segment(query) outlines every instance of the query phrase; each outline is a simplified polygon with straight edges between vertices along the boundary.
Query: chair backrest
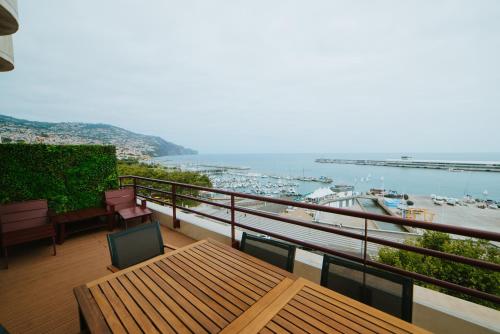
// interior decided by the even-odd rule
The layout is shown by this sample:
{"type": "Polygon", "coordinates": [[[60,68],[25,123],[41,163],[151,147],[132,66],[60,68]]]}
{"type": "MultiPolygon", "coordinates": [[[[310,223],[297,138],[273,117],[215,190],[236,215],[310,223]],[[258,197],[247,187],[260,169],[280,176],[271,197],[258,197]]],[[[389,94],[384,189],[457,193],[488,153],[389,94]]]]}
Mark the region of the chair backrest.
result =
{"type": "Polygon", "coordinates": [[[105,198],[106,202],[111,201],[115,204],[115,210],[117,211],[126,208],[133,207],[137,205],[135,195],[133,188],[128,187],[123,189],[111,190],[105,191],[105,198]]]}
{"type": "Polygon", "coordinates": [[[48,209],[47,200],[29,200],[31,201],[18,202],[0,205],[0,231],[4,232],[8,232],[25,229],[46,224],[48,221],[48,209]]]}
{"type": "Polygon", "coordinates": [[[322,285],[349,297],[355,299],[387,313],[409,322],[412,320],[413,288],[413,282],[411,278],[406,277],[389,272],[362,265],[358,263],[333,256],[324,255],[321,277],[321,285],[322,285]]]}
{"type": "Polygon", "coordinates": [[[252,235],[248,234],[244,231],[241,242],[240,250],[248,254],[281,268],[290,272],[293,272],[296,247],[293,245],[278,241],[252,235]]]}
{"type": "Polygon", "coordinates": [[[9,334],[9,333],[6,328],[2,325],[0,323],[0,334],[9,334]]]}
{"type": "Polygon", "coordinates": [[[112,264],[119,269],[123,269],[162,254],[164,254],[163,242],[159,224],[157,223],[150,223],[107,235],[112,264]]]}

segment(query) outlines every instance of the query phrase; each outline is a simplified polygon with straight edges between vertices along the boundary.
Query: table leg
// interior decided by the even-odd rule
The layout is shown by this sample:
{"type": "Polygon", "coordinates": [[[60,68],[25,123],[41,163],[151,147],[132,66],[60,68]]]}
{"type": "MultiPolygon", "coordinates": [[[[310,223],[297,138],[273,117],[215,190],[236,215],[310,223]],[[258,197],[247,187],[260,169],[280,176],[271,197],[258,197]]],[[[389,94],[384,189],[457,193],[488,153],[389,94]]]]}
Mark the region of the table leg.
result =
{"type": "Polygon", "coordinates": [[[106,216],[109,231],[113,231],[114,227],[114,215],[109,215],[108,213],[107,218],[106,216]]]}
{"type": "Polygon", "coordinates": [[[80,308],[78,308],[79,314],[79,319],[80,329],[81,333],[87,333],[88,331],[88,326],[82,313],[80,308]]]}

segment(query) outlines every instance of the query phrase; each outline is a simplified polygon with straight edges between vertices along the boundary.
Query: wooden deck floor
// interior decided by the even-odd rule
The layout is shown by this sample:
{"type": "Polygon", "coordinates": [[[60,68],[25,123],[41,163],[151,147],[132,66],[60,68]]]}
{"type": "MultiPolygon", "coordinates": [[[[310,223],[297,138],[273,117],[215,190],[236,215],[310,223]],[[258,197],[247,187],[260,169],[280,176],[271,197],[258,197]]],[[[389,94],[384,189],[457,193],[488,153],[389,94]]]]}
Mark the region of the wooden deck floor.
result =
{"type": "MultiPolygon", "coordinates": [[[[64,244],[57,247],[57,256],[52,256],[50,243],[46,241],[32,243],[9,250],[9,270],[0,269],[0,322],[12,333],[78,333],[79,329],[77,305],[73,292],[74,287],[81,285],[110,273],[105,267],[110,264],[110,260],[106,238],[107,231],[94,231],[68,238],[64,244]]],[[[162,228],[164,242],[179,247],[189,244],[196,241],[176,232],[162,228]]]]}

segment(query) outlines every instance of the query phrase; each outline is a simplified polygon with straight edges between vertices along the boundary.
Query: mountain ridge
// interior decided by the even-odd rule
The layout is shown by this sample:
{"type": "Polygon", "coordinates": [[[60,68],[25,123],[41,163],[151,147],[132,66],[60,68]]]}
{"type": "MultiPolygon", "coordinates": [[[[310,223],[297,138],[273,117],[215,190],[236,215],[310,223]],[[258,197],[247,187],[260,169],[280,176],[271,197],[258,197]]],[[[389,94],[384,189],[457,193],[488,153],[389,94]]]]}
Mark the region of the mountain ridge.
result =
{"type": "Polygon", "coordinates": [[[146,158],[169,155],[174,155],[197,154],[195,150],[167,141],[159,136],[147,135],[134,132],[114,125],[101,123],[67,122],[51,122],[35,121],[20,119],[10,116],[0,114],[0,136],[3,142],[17,142],[36,143],[59,144],[104,144],[115,145],[117,148],[117,156],[120,158],[146,158]]]}

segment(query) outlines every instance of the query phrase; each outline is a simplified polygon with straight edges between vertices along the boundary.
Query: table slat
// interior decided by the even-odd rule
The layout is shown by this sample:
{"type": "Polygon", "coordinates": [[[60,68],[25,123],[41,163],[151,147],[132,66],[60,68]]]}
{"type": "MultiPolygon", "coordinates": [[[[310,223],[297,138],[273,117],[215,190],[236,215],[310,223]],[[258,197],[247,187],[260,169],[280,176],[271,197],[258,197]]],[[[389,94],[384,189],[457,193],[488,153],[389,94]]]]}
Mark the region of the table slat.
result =
{"type": "Polygon", "coordinates": [[[126,329],[128,333],[136,334],[137,333],[142,333],[142,332],[133,318],[119,298],[113,290],[109,284],[109,282],[103,282],[99,286],[109,302],[113,307],[113,309],[122,323],[126,329]]]}
{"type": "Polygon", "coordinates": [[[242,265],[248,265],[253,271],[257,269],[260,274],[265,274],[270,277],[274,277],[276,284],[285,277],[293,275],[277,267],[256,258],[247,254],[240,252],[232,248],[218,248],[211,243],[206,243],[204,246],[215,251],[222,252],[226,254],[238,263],[242,263],[242,265]]]}
{"type": "Polygon", "coordinates": [[[172,297],[178,301],[180,301],[181,306],[192,316],[196,318],[209,332],[217,332],[228,324],[228,322],[209,307],[201,300],[198,300],[192,293],[177,282],[172,278],[164,274],[164,272],[155,264],[148,267],[148,268],[156,273],[160,277],[164,279],[166,283],[168,283],[171,288],[170,292],[172,297]]]}
{"type": "Polygon", "coordinates": [[[212,274],[211,269],[204,264],[200,262],[194,261],[185,254],[179,254],[173,257],[182,262],[193,270],[201,275],[207,280],[211,281],[219,287],[227,291],[236,298],[237,298],[247,305],[243,305],[244,309],[248,308],[249,305],[253,304],[258,297],[257,294],[253,299],[244,292],[238,289],[241,288],[246,291],[249,289],[236,282],[232,282],[226,278],[219,275],[212,274]]]}
{"type": "Polygon", "coordinates": [[[146,315],[136,303],[134,300],[118,281],[116,278],[108,282],[113,289],[116,294],[120,299],[138,325],[141,329],[148,333],[159,333],[146,315]]]}
{"type": "Polygon", "coordinates": [[[223,269],[228,277],[232,277],[237,280],[240,280],[246,284],[247,286],[252,287],[252,290],[260,295],[267,293],[272,287],[265,284],[254,278],[251,274],[246,272],[240,268],[235,268],[225,262],[220,260],[218,254],[213,254],[209,255],[197,249],[190,250],[197,255],[199,259],[205,261],[210,264],[211,267],[215,266],[223,269]]]}
{"type": "Polygon", "coordinates": [[[277,298],[264,310],[248,324],[248,326],[238,333],[254,333],[266,328],[272,331],[276,329],[297,333],[418,333],[429,333],[424,330],[400,319],[311,282],[300,277],[282,294],[277,298]]]}
{"type": "Polygon", "coordinates": [[[286,278],[268,293],[261,299],[247,310],[239,317],[224,329],[220,334],[228,334],[235,333],[246,327],[262,310],[268,306],[280,295],[284,292],[293,284],[293,280],[286,278]]]}
{"type": "Polygon", "coordinates": [[[112,331],[117,333],[121,332],[125,332],[125,329],[113,310],[112,306],[111,306],[106,298],[102,293],[99,287],[93,285],[90,290],[104,317],[107,323],[112,331]]]}
{"type": "Polygon", "coordinates": [[[266,293],[266,291],[259,288],[257,286],[253,285],[248,282],[243,280],[226,268],[229,268],[224,264],[219,265],[215,264],[211,261],[199,256],[198,254],[192,252],[192,250],[188,250],[185,255],[191,257],[189,258],[195,259],[196,263],[204,265],[206,269],[214,273],[221,274],[216,276],[223,278],[225,282],[243,292],[252,299],[256,300],[266,293]]]}
{"type": "Polygon", "coordinates": [[[124,287],[141,308],[142,308],[161,333],[175,333],[174,329],[166,322],[158,311],[154,304],[151,304],[153,300],[147,300],[146,298],[128,278],[127,276],[121,276],[117,278],[124,287]]]}
{"type": "Polygon", "coordinates": [[[197,298],[203,301],[208,307],[216,312],[227,321],[230,322],[236,318],[235,314],[241,314],[242,311],[209,288],[194,278],[190,277],[178,267],[170,263],[164,261],[160,261],[155,264],[163,269],[168,275],[176,280],[182,286],[193,294],[197,298]]]}
{"type": "Polygon", "coordinates": [[[134,272],[144,284],[148,288],[167,306],[170,312],[166,311],[167,320],[178,333],[190,333],[192,329],[196,329],[197,332],[202,333],[208,333],[200,325],[189,316],[177,303],[174,299],[173,299],[159,286],[142,270],[136,270],[134,272]]]}
{"type": "Polygon", "coordinates": [[[278,273],[271,273],[268,269],[264,267],[258,268],[254,262],[250,261],[246,258],[242,257],[239,258],[229,251],[216,248],[211,245],[203,244],[205,245],[200,245],[200,249],[206,250],[210,254],[216,254],[222,259],[233,264],[237,268],[244,268],[247,272],[254,273],[255,277],[257,277],[264,280],[264,282],[271,286],[280,282],[286,276],[278,273]]]}

